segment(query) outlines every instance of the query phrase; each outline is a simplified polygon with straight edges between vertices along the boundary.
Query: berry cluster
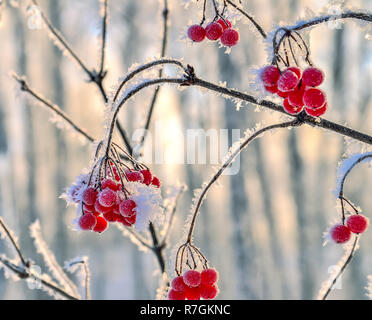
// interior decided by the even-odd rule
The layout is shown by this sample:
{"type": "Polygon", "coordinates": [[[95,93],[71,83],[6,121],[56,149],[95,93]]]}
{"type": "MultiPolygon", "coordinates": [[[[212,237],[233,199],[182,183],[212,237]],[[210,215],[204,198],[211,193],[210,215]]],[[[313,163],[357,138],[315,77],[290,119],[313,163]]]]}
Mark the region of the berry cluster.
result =
{"type": "Polygon", "coordinates": [[[337,224],[330,230],[330,234],[333,240],[337,243],[344,243],[348,241],[351,237],[351,233],[359,234],[365,232],[368,227],[369,222],[367,218],[363,215],[359,214],[355,214],[348,217],[346,225],[342,224],[337,224]]]}
{"type": "Polygon", "coordinates": [[[178,276],[173,279],[171,285],[172,287],[168,294],[169,300],[199,300],[200,298],[205,299],[213,299],[217,296],[218,292],[217,282],[218,278],[218,273],[214,268],[209,268],[199,272],[195,270],[190,270],[186,271],[183,275],[178,276]]]}
{"type": "Polygon", "coordinates": [[[221,42],[224,46],[229,47],[235,46],[239,41],[239,33],[237,30],[233,29],[230,21],[226,19],[221,19],[209,23],[205,28],[200,25],[191,25],[188,29],[187,34],[190,39],[195,42],[202,42],[206,38],[212,41],[216,41],[220,39],[221,42]]]}
{"type": "Polygon", "coordinates": [[[304,109],[307,114],[311,116],[318,117],[324,114],[327,109],[326,95],[321,89],[317,88],[324,81],[324,74],[320,69],[313,67],[309,67],[302,72],[300,68],[296,67],[289,67],[285,70],[281,72],[275,65],[270,65],[263,68],[260,73],[260,78],[265,87],[266,91],[275,94],[284,99],[283,103],[283,107],[286,112],[290,114],[298,114],[304,109]]]}
{"type": "MultiPolygon", "coordinates": [[[[109,221],[110,223],[118,222],[129,227],[136,224],[137,216],[141,213],[138,207],[140,201],[145,201],[143,195],[135,197],[134,191],[142,189],[141,185],[147,188],[155,189],[160,188],[160,180],[147,169],[140,170],[128,169],[124,172],[124,180],[119,174],[116,168],[112,164],[106,176],[92,182],[92,176],[88,180],[88,175],[78,178],[78,182],[73,185],[68,192],[72,201],[78,204],[80,213],[77,223],[80,230],[92,230],[99,233],[103,232],[107,229],[109,221]]],[[[138,193],[146,193],[142,191],[138,193]]]]}

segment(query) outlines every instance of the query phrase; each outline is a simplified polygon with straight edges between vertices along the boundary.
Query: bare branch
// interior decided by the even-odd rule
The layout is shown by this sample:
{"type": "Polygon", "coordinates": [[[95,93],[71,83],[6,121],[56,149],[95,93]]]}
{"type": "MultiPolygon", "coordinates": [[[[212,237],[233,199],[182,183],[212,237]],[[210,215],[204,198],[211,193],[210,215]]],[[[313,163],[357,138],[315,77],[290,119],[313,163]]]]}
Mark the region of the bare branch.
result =
{"type": "Polygon", "coordinates": [[[100,62],[99,75],[104,76],[105,72],[104,71],[105,55],[106,43],[107,25],[108,11],[108,0],[103,0],[103,12],[102,27],[102,31],[101,50],[101,55],[100,62]]]}

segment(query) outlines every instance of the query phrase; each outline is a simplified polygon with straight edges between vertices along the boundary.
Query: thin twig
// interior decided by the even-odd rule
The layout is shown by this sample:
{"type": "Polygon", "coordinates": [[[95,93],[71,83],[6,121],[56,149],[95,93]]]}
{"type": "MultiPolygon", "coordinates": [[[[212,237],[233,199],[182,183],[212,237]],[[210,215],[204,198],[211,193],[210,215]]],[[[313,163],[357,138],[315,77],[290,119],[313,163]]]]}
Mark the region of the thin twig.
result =
{"type": "Polygon", "coordinates": [[[328,287],[326,291],[322,297],[320,299],[325,301],[332,290],[335,284],[339,278],[343,273],[352,260],[353,257],[356,250],[359,239],[359,235],[356,235],[355,238],[354,242],[347,259],[346,260],[333,280],[328,287]]]}
{"type": "Polygon", "coordinates": [[[239,148],[235,150],[221,166],[217,172],[210,180],[204,188],[197,201],[195,207],[193,214],[188,233],[186,243],[191,243],[192,239],[192,235],[195,227],[196,218],[202,203],[207,193],[211,186],[215,183],[225,170],[235,159],[248,144],[265,132],[275,129],[280,128],[286,128],[298,126],[302,124],[299,120],[295,119],[297,120],[271,125],[263,128],[257,131],[253,134],[248,137],[240,144],[239,148]]]}
{"type": "Polygon", "coordinates": [[[104,0],[103,3],[103,10],[102,29],[101,49],[100,67],[99,70],[99,74],[102,76],[104,76],[104,68],[105,58],[106,40],[107,28],[108,8],[108,0],[104,0]]]}
{"type": "Polygon", "coordinates": [[[13,78],[20,84],[21,88],[21,90],[28,93],[46,107],[59,116],[65,121],[78,133],[79,133],[85,137],[88,141],[93,142],[94,142],[94,138],[87,133],[84,129],[80,128],[77,124],[73,122],[69,116],[56,105],[50,102],[35,91],[30,87],[25,79],[15,74],[13,74],[13,78]]]}

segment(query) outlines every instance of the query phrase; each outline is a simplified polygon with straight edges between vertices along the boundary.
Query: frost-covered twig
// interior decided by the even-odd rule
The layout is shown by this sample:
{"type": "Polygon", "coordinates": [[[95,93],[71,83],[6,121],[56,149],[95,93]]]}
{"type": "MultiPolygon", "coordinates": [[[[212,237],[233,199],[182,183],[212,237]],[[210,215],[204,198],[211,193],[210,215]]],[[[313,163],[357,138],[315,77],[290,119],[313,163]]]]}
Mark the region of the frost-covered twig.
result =
{"type": "Polygon", "coordinates": [[[320,300],[326,300],[328,296],[332,290],[337,281],[343,273],[352,260],[353,257],[357,249],[358,249],[359,235],[356,235],[353,244],[350,249],[350,251],[345,254],[340,260],[337,265],[340,268],[335,269],[335,273],[332,273],[329,280],[325,281],[320,290],[317,299],[320,300]]]}
{"type": "Polygon", "coordinates": [[[40,224],[37,219],[30,227],[30,235],[34,240],[34,244],[37,250],[37,252],[41,254],[43,258],[45,263],[54,277],[65,290],[66,291],[76,296],[79,296],[77,289],[75,285],[69,278],[65,273],[62,268],[58,263],[53,252],[49,248],[47,244],[43,238],[41,232],[40,224]]]}
{"type": "Polygon", "coordinates": [[[29,265],[29,263],[24,257],[21,251],[20,247],[16,238],[13,231],[9,228],[1,216],[0,219],[0,239],[2,234],[3,235],[7,237],[11,243],[17,253],[18,257],[19,257],[21,262],[24,266],[29,265]]]}
{"type": "Polygon", "coordinates": [[[89,300],[91,299],[90,292],[90,271],[88,263],[88,257],[79,257],[66,262],[64,268],[71,272],[72,273],[76,271],[78,266],[80,268],[84,274],[84,279],[82,282],[83,287],[85,290],[85,300],[89,300]]]}
{"type": "Polygon", "coordinates": [[[49,109],[54,113],[60,117],[74,129],[78,133],[85,137],[88,141],[93,142],[94,138],[88,134],[85,130],[80,127],[75,123],[71,119],[67,114],[56,105],[49,101],[30,87],[25,78],[21,77],[14,73],[13,72],[13,77],[20,85],[21,90],[28,93],[43,105],[49,109]]]}
{"type": "Polygon", "coordinates": [[[250,21],[255,27],[263,38],[265,39],[267,36],[264,30],[263,29],[257,22],[254,18],[238,5],[236,4],[232,1],[228,0],[225,2],[229,4],[242,14],[248,19],[250,20],[250,21]]]}
{"type": "Polygon", "coordinates": [[[31,279],[35,280],[40,283],[44,286],[50,289],[54,292],[57,293],[67,299],[76,300],[80,299],[78,295],[73,294],[64,288],[60,287],[54,283],[45,275],[38,275],[31,271],[30,267],[32,266],[29,260],[24,257],[15,237],[13,232],[10,229],[5,222],[1,216],[0,219],[0,230],[5,232],[1,233],[8,237],[12,245],[16,251],[20,259],[20,265],[12,262],[11,260],[4,256],[0,256],[0,262],[7,268],[16,274],[19,278],[24,280],[31,279]]]}
{"type": "Polygon", "coordinates": [[[240,154],[242,150],[248,146],[251,142],[262,134],[268,131],[279,128],[286,128],[298,126],[302,124],[302,122],[298,120],[292,120],[294,121],[285,122],[268,126],[258,130],[241,141],[238,147],[233,149],[231,153],[226,160],[220,167],[218,171],[213,175],[209,182],[204,185],[203,189],[195,203],[195,206],[193,210],[192,217],[189,228],[187,236],[186,243],[191,243],[192,239],[193,232],[195,227],[196,218],[202,203],[207,193],[211,186],[215,183],[225,170],[236,158],[240,154]]]}

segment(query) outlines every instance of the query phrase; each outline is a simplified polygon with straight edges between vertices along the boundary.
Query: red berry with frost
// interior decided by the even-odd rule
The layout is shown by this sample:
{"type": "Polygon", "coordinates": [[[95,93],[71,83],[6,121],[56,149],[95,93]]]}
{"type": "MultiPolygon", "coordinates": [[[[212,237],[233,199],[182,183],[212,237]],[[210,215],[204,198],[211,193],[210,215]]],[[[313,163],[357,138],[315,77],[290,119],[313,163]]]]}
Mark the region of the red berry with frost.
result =
{"type": "Polygon", "coordinates": [[[321,108],[326,102],[326,97],[323,91],[317,88],[310,88],[305,90],[303,97],[303,101],[306,107],[314,109],[319,108],[321,108]]]}
{"type": "Polygon", "coordinates": [[[299,80],[298,76],[294,72],[290,70],[285,70],[280,76],[277,83],[278,89],[279,90],[283,92],[285,92],[293,90],[298,84],[299,80]]]}
{"type": "Polygon", "coordinates": [[[87,187],[83,192],[82,196],[82,200],[85,204],[90,205],[94,205],[95,202],[97,197],[97,191],[92,187],[87,187]]]}
{"type": "Polygon", "coordinates": [[[265,86],[266,91],[270,92],[270,93],[274,94],[278,92],[278,89],[276,85],[275,85],[271,87],[269,86],[265,86]]]}
{"type": "Polygon", "coordinates": [[[268,87],[271,87],[276,86],[278,80],[280,76],[280,74],[279,70],[276,66],[270,65],[263,68],[260,73],[260,78],[264,85],[268,87]]]}
{"type": "Polygon", "coordinates": [[[101,233],[105,231],[107,229],[108,225],[107,221],[102,217],[97,217],[97,222],[93,229],[94,232],[101,233]]]}
{"type": "Polygon", "coordinates": [[[125,217],[130,217],[137,213],[136,212],[134,209],[136,208],[136,204],[133,200],[127,199],[128,200],[123,200],[119,205],[119,212],[125,217]]]}
{"type": "Polygon", "coordinates": [[[143,178],[143,183],[147,185],[150,185],[152,181],[152,175],[150,171],[148,170],[141,170],[140,172],[142,173],[144,180],[143,178]]]}
{"type": "Polygon", "coordinates": [[[104,219],[108,222],[116,222],[118,219],[118,215],[116,214],[112,211],[109,212],[104,214],[103,215],[104,219]]]}
{"type": "Polygon", "coordinates": [[[178,291],[183,292],[185,291],[187,287],[186,284],[185,284],[182,276],[178,276],[172,280],[171,286],[174,290],[178,291]]]}
{"type": "Polygon", "coordinates": [[[344,243],[348,241],[350,239],[351,235],[351,231],[348,227],[341,224],[334,226],[331,230],[331,236],[333,240],[337,243],[344,243]]]}
{"type": "Polygon", "coordinates": [[[283,92],[278,90],[277,93],[278,96],[283,98],[287,98],[289,94],[289,92],[283,92]]]}
{"type": "Polygon", "coordinates": [[[314,109],[310,108],[305,108],[306,113],[311,116],[315,117],[319,117],[324,114],[327,110],[327,102],[323,107],[314,109]]]}
{"type": "Polygon", "coordinates": [[[131,225],[135,224],[136,220],[136,214],[135,214],[130,217],[124,217],[125,222],[126,222],[130,225],[131,225]]]}
{"type": "Polygon", "coordinates": [[[81,229],[84,230],[92,230],[96,224],[97,222],[97,218],[92,214],[85,214],[80,217],[78,222],[81,229]]]}
{"type": "Polygon", "coordinates": [[[193,25],[189,27],[187,32],[188,36],[191,40],[195,42],[199,42],[203,41],[206,35],[206,31],[202,26],[198,25],[193,25]]]}
{"type": "Polygon", "coordinates": [[[190,287],[197,287],[200,285],[201,281],[201,273],[195,270],[189,270],[184,273],[183,278],[185,284],[190,287]]]}
{"type": "Polygon", "coordinates": [[[160,179],[155,176],[153,176],[151,184],[157,187],[158,188],[160,188],[161,184],[160,179]]]}
{"type": "Polygon", "coordinates": [[[320,69],[313,67],[309,67],[311,68],[308,68],[303,72],[302,79],[304,83],[306,86],[315,87],[319,86],[324,80],[324,74],[320,69]]]}
{"type": "Polygon", "coordinates": [[[290,67],[286,69],[289,70],[293,72],[297,75],[298,79],[301,79],[302,73],[300,68],[296,67],[290,67]]]}
{"type": "Polygon", "coordinates": [[[224,20],[220,18],[220,19],[215,22],[219,23],[221,26],[223,31],[225,31],[227,29],[232,27],[232,25],[230,21],[226,19],[224,19],[224,20]]]}
{"type": "Polygon", "coordinates": [[[120,189],[120,185],[115,182],[111,179],[105,179],[102,183],[101,188],[102,186],[102,189],[108,188],[114,191],[118,191],[120,189]]]}
{"type": "Polygon", "coordinates": [[[213,285],[202,285],[201,288],[200,292],[201,298],[206,299],[213,299],[217,296],[218,292],[218,290],[217,286],[213,285]]]}
{"type": "Polygon", "coordinates": [[[221,36],[223,32],[223,28],[222,27],[219,23],[215,22],[211,22],[213,23],[208,24],[206,28],[205,29],[206,33],[206,37],[210,40],[218,40],[221,36]]]}
{"type": "Polygon", "coordinates": [[[141,184],[144,180],[144,178],[141,172],[135,171],[126,171],[126,173],[125,173],[128,180],[128,181],[133,182],[141,182],[141,184]]]}
{"type": "Polygon", "coordinates": [[[218,279],[218,272],[213,268],[208,268],[210,269],[203,270],[201,273],[201,283],[205,285],[212,285],[216,283],[218,279]]]}
{"type": "Polygon", "coordinates": [[[289,91],[288,97],[288,101],[292,106],[299,107],[303,107],[304,105],[303,98],[305,89],[304,91],[303,87],[304,89],[303,85],[301,88],[297,88],[290,92],[289,91]]]}
{"type": "Polygon", "coordinates": [[[351,232],[356,233],[363,233],[367,228],[369,223],[368,218],[367,219],[364,215],[358,214],[357,214],[350,216],[347,220],[347,225],[351,231],[351,232]]]}
{"type": "Polygon", "coordinates": [[[88,205],[84,204],[83,207],[84,214],[85,213],[94,213],[95,211],[95,206],[93,205],[88,205]]]}
{"type": "Polygon", "coordinates": [[[186,298],[184,293],[182,292],[181,292],[171,289],[168,294],[168,299],[171,300],[185,300],[185,298],[186,298]]]}
{"type": "Polygon", "coordinates": [[[99,193],[98,198],[100,204],[105,207],[111,207],[115,204],[117,200],[117,196],[116,192],[108,188],[104,189],[99,193]]]}
{"type": "Polygon", "coordinates": [[[99,199],[97,199],[94,206],[95,206],[95,211],[96,211],[103,214],[107,213],[111,211],[112,211],[112,207],[106,207],[102,206],[98,200],[99,199]]]}
{"type": "Polygon", "coordinates": [[[283,102],[283,107],[286,112],[290,114],[296,114],[300,113],[303,109],[303,107],[298,107],[291,105],[287,97],[283,102]]]}
{"type": "Polygon", "coordinates": [[[224,31],[221,37],[221,43],[226,46],[229,47],[235,46],[239,41],[239,32],[233,29],[229,28],[224,31]]]}
{"type": "Polygon", "coordinates": [[[201,287],[187,287],[185,291],[185,297],[189,300],[199,300],[201,296],[201,287]]]}

